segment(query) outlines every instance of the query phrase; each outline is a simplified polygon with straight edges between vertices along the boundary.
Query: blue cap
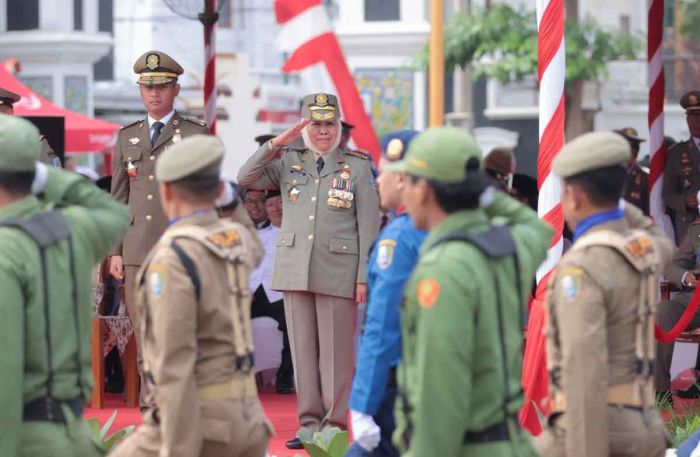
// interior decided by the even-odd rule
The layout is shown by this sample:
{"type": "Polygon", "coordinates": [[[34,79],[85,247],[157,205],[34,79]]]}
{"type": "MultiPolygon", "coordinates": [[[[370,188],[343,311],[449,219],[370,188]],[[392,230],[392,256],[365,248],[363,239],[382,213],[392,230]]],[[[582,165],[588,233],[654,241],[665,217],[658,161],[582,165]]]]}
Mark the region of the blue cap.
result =
{"type": "Polygon", "coordinates": [[[380,142],[382,150],[382,157],[387,160],[393,162],[403,159],[406,152],[411,141],[419,132],[412,130],[402,130],[389,133],[382,137],[380,142]]]}

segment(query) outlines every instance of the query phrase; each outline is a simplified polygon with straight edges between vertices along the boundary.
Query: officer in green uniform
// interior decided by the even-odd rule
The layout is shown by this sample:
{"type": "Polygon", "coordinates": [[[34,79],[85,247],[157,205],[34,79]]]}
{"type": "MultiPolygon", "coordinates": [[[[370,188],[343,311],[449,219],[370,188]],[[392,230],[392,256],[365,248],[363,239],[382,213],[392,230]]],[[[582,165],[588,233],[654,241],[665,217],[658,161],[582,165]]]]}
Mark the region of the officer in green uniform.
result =
{"type": "Polygon", "coordinates": [[[397,375],[400,391],[396,409],[397,429],[393,440],[405,456],[535,456],[528,435],[519,428],[517,414],[523,401],[521,381],[523,309],[536,268],[544,258],[553,231],[533,211],[501,192],[496,192],[480,166],[480,152],[473,138],[464,131],[445,127],[427,130],[412,141],[404,160],[388,168],[409,174],[401,199],[418,228],[429,230],[415,270],[406,287],[402,320],[403,358],[397,375]]]}
{"type": "Polygon", "coordinates": [[[90,397],[93,382],[90,365],[92,267],[106,256],[119,241],[127,227],[127,208],[78,175],[38,164],[40,146],[38,130],[24,119],[1,115],[0,120],[0,292],[0,348],[0,452],[4,456],[34,456],[85,457],[101,455],[102,451],[94,442],[89,428],[81,418],[84,401],[90,397]]]}

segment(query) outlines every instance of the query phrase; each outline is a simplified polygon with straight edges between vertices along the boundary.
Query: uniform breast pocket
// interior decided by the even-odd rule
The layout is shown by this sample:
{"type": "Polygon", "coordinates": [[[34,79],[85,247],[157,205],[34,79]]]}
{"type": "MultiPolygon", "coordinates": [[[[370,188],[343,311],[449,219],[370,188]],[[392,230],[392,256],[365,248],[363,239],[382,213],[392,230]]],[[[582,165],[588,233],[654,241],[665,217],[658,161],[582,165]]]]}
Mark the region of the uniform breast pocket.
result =
{"type": "Polygon", "coordinates": [[[284,176],[282,180],[281,191],[286,197],[290,203],[295,203],[309,191],[306,188],[309,181],[309,176],[295,173],[289,173],[284,176]]]}
{"type": "Polygon", "coordinates": [[[139,146],[126,147],[123,156],[123,166],[126,171],[129,178],[132,179],[139,177],[140,173],[139,169],[142,161],[143,151],[139,146]]]}

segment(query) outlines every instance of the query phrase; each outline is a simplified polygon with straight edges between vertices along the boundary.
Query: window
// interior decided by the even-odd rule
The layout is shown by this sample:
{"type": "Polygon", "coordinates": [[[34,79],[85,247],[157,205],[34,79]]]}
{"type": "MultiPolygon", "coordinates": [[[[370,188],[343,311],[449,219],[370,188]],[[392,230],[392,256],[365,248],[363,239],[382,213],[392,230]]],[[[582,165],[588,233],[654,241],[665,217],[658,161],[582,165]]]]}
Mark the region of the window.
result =
{"type": "Polygon", "coordinates": [[[7,17],[7,31],[16,31],[38,29],[39,27],[39,0],[7,0],[6,6],[7,10],[6,19],[7,17]]]}
{"type": "Polygon", "coordinates": [[[64,82],[65,108],[77,113],[87,114],[87,95],[88,91],[87,84],[87,78],[84,76],[66,76],[64,82]]]}
{"type": "Polygon", "coordinates": [[[113,32],[113,0],[99,0],[98,9],[98,30],[101,32],[113,32]]]}
{"type": "MultiPolygon", "coordinates": [[[[233,24],[232,18],[234,5],[233,4],[233,0],[219,0],[223,1],[223,5],[219,8],[219,17],[217,25],[222,28],[232,28],[233,24]]],[[[242,13],[242,4],[241,6],[241,15],[242,13]]]]}
{"type": "MultiPolygon", "coordinates": [[[[102,57],[99,61],[94,64],[94,81],[109,81],[114,79],[114,51],[112,48],[107,56],[102,57]]],[[[113,0],[99,0],[98,7],[98,30],[101,32],[113,33],[113,0]]]]}
{"type": "Polygon", "coordinates": [[[83,0],[73,0],[73,26],[74,30],[79,31],[83,30],[83,0]]]}
{"type": "Polygon", "coordinates": [[[365,12],[365,21],[400,21],[400,0],[364,0],[365,12]]]}
{"type": "Polygon", "coordinates": [[[619,19],[620,19],[620,32],[624,34],[630,34],[630,16],[628,15],[621,15],[619,19]]]}

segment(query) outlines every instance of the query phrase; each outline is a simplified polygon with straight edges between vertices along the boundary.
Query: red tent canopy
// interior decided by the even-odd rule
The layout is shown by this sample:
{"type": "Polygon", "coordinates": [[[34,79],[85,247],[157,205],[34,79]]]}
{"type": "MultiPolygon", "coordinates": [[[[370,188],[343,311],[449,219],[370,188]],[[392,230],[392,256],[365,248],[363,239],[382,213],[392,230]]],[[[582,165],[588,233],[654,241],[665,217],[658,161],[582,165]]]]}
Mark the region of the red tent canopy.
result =
{"type": "Polygon", "coordinates": [[[63,117],[65,121],[65,152],[98,152],[105,148],[111,141],[116,131],[120,128],[118,125],[73,112],[55,105],[49,101],[37,95],[24,85],[7,71],[4,65],[0,64],[0,87],[21,95],[22,99],[14,105],[15,114],[22,116],[44,116],[63,117]]]}

